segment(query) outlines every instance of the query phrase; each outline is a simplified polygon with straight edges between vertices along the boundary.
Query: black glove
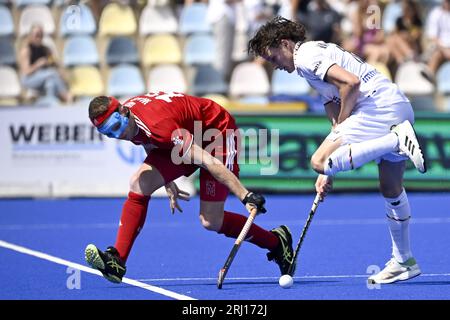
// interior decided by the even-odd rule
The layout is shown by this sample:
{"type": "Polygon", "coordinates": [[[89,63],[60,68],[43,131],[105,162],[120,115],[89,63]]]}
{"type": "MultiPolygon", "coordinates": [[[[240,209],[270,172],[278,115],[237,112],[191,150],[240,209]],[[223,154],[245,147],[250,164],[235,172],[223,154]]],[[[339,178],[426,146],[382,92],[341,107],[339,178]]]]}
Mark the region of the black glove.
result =
{"type": "Polygon", "coordinates": [[[252,204],[256,207],[258,211],[262,213],[266,213],[267,211],[264,206],[265,202],[265,198],[260,194],[252,192],[248,192],[247,194],[242,201],[242,202],[245,206],[247,203],[252,204]]]}

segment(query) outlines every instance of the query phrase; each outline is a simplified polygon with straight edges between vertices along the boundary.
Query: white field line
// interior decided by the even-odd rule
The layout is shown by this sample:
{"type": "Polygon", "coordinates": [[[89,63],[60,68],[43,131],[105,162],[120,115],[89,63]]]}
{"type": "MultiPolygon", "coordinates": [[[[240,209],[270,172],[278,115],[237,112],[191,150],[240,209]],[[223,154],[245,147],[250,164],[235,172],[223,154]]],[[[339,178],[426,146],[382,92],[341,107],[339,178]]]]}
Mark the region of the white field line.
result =
{"type": "MultiPolygon", "coordinates": [[[[188,277],[184,278],[154,278],[138,279],[138,281],[147,282],[155,282],[162,281],[160,282],[171,281],[216,281],[218,278],[202,277],[188,277]]],[[[367,278],[372,274],[363,274],[361,275],[321,275],[299,276],[294,277],[292,278],[300,280],[303,279],[323,279],[346,278],[367,278]]],[[[280,277],[227,277],[227,280],[278,280],[280,277]]],[[[420,277],[434,277],[441,276],[443,277],[450,276],[450,273],[438,273],[434,274],[421,274],[420,277]]]]}
{"type": "MultiPolygon", "coordinates": [[[[42,259],[58,264],[73,268],[78,270],[97,275],[102,277],[102,273],[98,271],[83,265],[66,260],[37,251],[33,250],[20,246],[7,242],[0,240],[0,247],[1,247],[42,259]]],[[[158,287],[154,286],[131,279],[127,278],[123,278],[122,282],[131,285],[169,297],[178,300],[196,300],[194,298],[180,294],[158,287]]]]}

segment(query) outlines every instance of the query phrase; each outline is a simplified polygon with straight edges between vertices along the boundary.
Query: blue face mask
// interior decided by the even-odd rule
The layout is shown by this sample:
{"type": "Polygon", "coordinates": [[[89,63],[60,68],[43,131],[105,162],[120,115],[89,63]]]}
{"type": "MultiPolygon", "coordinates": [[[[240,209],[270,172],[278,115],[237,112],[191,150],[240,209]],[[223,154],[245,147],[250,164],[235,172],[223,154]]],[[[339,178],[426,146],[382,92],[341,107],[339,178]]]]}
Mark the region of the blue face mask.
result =
{"type": "Polygon", "coordinates": [[[99,128],[98,126],[98,131],[103,134],[111,138],[119,138],[123,133],[126,129],[128,125],[129,119],[127,116],[122,115],[118,112],[116,110],[99,128]]]}

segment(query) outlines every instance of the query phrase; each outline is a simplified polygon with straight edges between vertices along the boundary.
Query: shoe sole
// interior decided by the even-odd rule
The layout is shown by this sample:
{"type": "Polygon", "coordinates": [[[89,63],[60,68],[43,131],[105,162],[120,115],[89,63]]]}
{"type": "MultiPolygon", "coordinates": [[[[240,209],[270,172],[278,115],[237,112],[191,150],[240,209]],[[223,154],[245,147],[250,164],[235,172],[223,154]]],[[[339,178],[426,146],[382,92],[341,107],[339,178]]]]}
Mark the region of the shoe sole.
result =
{"type": "MultiPolygon", "coordinates": [[[[423,166],[423,170],[420,169],[418,165],[417,166],[414,162],[413,158],[408,155],[410,159],[414,164],[418,171],[423,174],[427,171],[427,167],[424,155],[417,138],[417,135],[413,126],[409,123],[408,128],[407,136],[413,135],[414,140],[418,143],[414,144],[417,148],[416,147],[416,151],[419,154],[422,161],[423,166]]],[[[406,152],[405,150],[402,150],[403,145],[402,142],[399,142],[399,146],[401,151],[406,152]]],[[[408,153],[410,153],[409,149],[408,151],[407,149],[408,153]]],[[[411,141],[411,139],[408,140],[411,141]]]]}
{"type": "Polygon", "coordinates": [[[421,270],[413,270],[411,271],[403,272],[403,273],[397,276],[390,279],[381,280],[377,281],[373,279],[368,278],[368,283],[373,285],[374,284],[389,284],[401,281],[404,281],[412,279],[420,275],[421,274],[421,270]]]}
{"type": "Polygon", "coordinates": [[[99,254],[97,247],[91,244],[86,247],[85,252],[85,259],[88,264],[95,269],[99,270],[106,279],[114,283],[121,283],[122,281],[119,277],[112,275],[109,274],[104,272],[105,269],[105,265],[99,254]]]}

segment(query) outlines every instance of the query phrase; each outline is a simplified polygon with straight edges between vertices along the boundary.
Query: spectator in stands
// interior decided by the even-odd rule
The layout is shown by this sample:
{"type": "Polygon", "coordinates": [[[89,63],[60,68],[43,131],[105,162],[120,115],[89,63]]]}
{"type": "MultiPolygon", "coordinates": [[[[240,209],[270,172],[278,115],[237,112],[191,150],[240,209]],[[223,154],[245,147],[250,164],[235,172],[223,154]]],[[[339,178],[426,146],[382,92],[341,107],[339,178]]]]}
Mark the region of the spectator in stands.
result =
{"type": "Polygon", "coordinates": [[[429,16],[426,33],[427,36],[431,42],[430,48],[431,54],[426,69],[425,67],[422,74],[430,81],[434,83],[435,81],[435,75],[441,64],[446,61],[450,60],[450,0],[443,0],[442,5],[437,7],[432,10],[429,16]]]}
{"type": "Polygon", "coordinates": [[[26,88],[45,92],[45,96],[49,98],[54,98],[58,97],[67,103],[73,102],[70,92],[69,92],[50,49],[42,43],[44,34],[42,26],[38,25],[33,25],[27,38],[20,52],[19,62],[22,85],[26,88]]]}
{"type": "Polygon", "coordinates": [[[339,14],[333,9],[329,5],[326,0],[313,0],[309,5],[309,10],[303,15],[304,19],[299,21],[305,25],[308,31],[310,40],[316,41],[320,40],[326,42],[339,42],[338,37],[340,33],[340,22],[341,18],[339,14]]]}
{"type": "Polygon", "coordinates": [[[380,25],[376,25],[376,18],[371,10],[371,6],[375,6],[379,7],[379,1],[375,0],[363,0],[358,3],[358,9],[352,17],[352,26],[353,33],[350,38],[343,41],[342,46],[347,50],[355,53],[366,59],[368,63],[375,64],[379,62],[387,64],[390,56],[389,53],[389,49],[384,40],[385,35],[380,25]]]}
{"type": "Polygon", "coordinates": [[[232,55],[235,35],[236,15],[236,10],[235,3],[242,1],[240,0],[210,0],[208,3],[207,20],[212,27],[214,37],[216,44],[216,58],[213,65],[216,70],[221,73],[224,78],[228,80],[231,74],[232,62],[232,55]]]}
{"type": "Polygon", "coordinates": [[[422,28],[423,26],[418,3],[414,0],[402,0],[402,9],[403,15],[396,20],[396,28],[387,39],[387,43],[391,54],[398,65],[410,60],[417,60],[417,59],[421,52],[421,48],[422,28]]]}

